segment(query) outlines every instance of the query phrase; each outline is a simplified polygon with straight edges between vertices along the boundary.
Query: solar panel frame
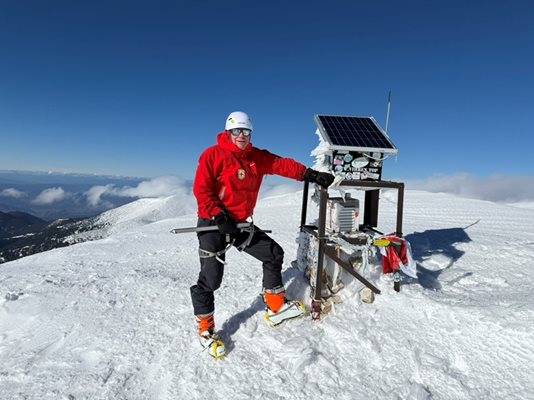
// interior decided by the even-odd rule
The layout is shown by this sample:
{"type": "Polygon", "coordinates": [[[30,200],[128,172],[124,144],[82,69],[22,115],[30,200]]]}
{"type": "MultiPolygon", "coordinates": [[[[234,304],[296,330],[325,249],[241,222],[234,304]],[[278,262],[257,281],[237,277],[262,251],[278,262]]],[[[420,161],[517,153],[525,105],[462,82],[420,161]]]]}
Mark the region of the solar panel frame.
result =
{"type": "Polygon", "coordinates": [[[385,131],[379,125],[373,117],[345,116],[324,115],[320,114],[314,116],[317,125],[322,138],[329,144],[329,148],[333,150],[346,150],[364,152],[378,152],[392,154],[397,154],[398,151],[385,131]]]}

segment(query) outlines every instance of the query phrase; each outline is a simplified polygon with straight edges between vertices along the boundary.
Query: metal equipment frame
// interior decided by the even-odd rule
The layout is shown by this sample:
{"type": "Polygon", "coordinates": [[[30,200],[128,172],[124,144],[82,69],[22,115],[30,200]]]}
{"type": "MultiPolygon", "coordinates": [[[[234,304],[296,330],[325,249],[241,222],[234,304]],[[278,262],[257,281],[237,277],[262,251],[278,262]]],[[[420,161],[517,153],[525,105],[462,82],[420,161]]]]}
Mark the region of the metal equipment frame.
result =
{"type": "MultiPolygon", "coordinates": [[[[310,225],[306,225],[306,221],[309,189],[309,182],[304,182],[303,198],[300,229],[301,232],[306,232],[315,236],[318,240],[318,261],[314,297],[312,300],[312,310],[320,310],[321,305],[322,281],[322,276],[325,254],[376,294],[380,294],[380,290],[356,271],[353,268],[349,262],[342,259],[328,244],[334,244],[325,236],[326,224],[326,212],[328,196],[328,190],[320,186],[319,215],[319,226],[310,225]]],[[[404,183],[387,181],[361,181],[352,180],[348,181],[342,181],[339,185],[368,189],[372,189],[367,192],[364,207],[364,220],[363,229],[372,229],[377,226],[378,204],[378,193],[380,189],[388,188],[397,189],[398,196],[397,201],[396,236],[402,237],[403,206],[404,200],[404,183]]],[[[400,288],[399,282],[395,282],[395,290],[399,292],[400,288]]]]}

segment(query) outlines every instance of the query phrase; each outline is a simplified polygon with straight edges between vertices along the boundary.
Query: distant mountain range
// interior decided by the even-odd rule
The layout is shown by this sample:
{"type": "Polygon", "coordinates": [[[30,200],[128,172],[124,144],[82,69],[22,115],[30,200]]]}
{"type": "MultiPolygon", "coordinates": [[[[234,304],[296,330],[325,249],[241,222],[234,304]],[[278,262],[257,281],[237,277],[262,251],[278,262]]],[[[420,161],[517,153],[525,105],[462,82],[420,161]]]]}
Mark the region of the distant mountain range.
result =
{"type": "Polygon", "coordinates": [[[35,228],[46,225],[46,221],[32,215],[22,212],[12,212],[4,213],[0,211],[0,235],[15,235],[26,230],[31,227],[35,228]]]}
{"type": "Polygon", "coordinates": [[[140,199],[89,218],[77,218],[59,219],[49,222],[27,213],[19,212],[0,212],[0,264],[41,252],[78,243],[105,238],[111,233],[119,231],[127,231],[133,227],[183,215],[187,213],[194,213],[195,209],[193,197],[174,195],[166,198],[155,198],[140,199]]]}
{"type": "Polygon", "coordinates": [[[0,170],[0,263],[15,260],[22,257],[79,242],[103,237],[104,233],[100,229],[103,225],[95,222],[98,215],[108,210],[134,201],[136,197],[125,197],[107,196],[103,204],[91,205],[87,202],[86,193],[91,187],[111,185],[122,187],[135,186],[144,179],[126,177],[16,171],[0,170]],[[62,198],[51,202],[36,202],[35,200],[40,193],[51,188],[61,188],[65,194],[62,198]]]}
{"type": "MultiPolygon", "coordinates": [[[[95,218],[79,219],[60,219],[52,222],[48,222],[29,214],[21,212],[10,212],[6,213],[0,212],[0,263],[14,260],[26,256],[60,247],[64,247],[77,242],[76,238],[80,233],[92,231],[99,228],[94,222],[95,218]]],[[[78,241],[84,241],[89,239],[84,240],[80,238],[78,241]]]]}

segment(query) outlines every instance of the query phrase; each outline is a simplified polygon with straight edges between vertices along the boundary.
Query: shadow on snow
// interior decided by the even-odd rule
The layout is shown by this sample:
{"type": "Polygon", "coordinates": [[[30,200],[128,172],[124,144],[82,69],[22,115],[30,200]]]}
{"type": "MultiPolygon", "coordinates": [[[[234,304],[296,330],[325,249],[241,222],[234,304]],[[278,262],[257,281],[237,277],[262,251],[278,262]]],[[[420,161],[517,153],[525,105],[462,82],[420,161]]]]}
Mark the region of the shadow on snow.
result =
{"type": "MultiPolygon", "coordinates": [[[[231,337],[237,332],[241,325],[246,323],[250,318],[254,316],[259,312],[265,310],[265,304],[260,293],[253,301],[249,307],[234,315],[224,322],[218,333],[221,338],[224,341],[227,353],[230,353],[235,346],[231,337]]],[[[286,294],[289,299],[302,299],[307,288],[307,283],[302,271],[295,267],[292,266],[283,271],[282,275],[286,288],[286,294]]]]}
{"type": "Polygon", "coordinates": [[[464,228],[453,228],[433,230],[429,230],[422,232],[417,232],[408,235],[404,238],[411,244],[413,258],[417,265],[418,279],[409,278],[405,278],[405,284],[412,284],[417,282],[426,289],[440,290],[442,287],[438,279],[443,272],[453,266],[457,260],[461,258],[465,252],[455,247],[458,243],[468,243],[472,241],[466,231],[469,227],[478,223],[479,221],[476,222],[464,228]],[[438,254],[448,259],[448,263],[442,268],[438,270],[431,270],[421,265],[424,261],[438,254]]]}

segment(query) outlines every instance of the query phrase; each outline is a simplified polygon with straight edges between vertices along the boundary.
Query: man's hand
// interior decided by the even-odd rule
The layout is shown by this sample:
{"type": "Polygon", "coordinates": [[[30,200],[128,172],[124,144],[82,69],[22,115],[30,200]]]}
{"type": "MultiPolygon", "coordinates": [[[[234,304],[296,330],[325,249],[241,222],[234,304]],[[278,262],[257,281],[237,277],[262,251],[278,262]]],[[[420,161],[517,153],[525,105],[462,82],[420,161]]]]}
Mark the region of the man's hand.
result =
{"type": "Polygon", "coordinates": [[[320,185],[325,188],[328,188],[333,182],[335,178],[332,174],[328,173],[321,172],[308,168],[304,175],[304,180],[311,183],[316,183],[320,185]]]}
{"type": "Polygon", "coordinates": [[[220,212],[217,216],[213,217],[213,219],[217,225],[218,229],[221,234],[236,234],[240,232],[234,220],[228,216],[227,216],[225,212],[220,212]]]}

